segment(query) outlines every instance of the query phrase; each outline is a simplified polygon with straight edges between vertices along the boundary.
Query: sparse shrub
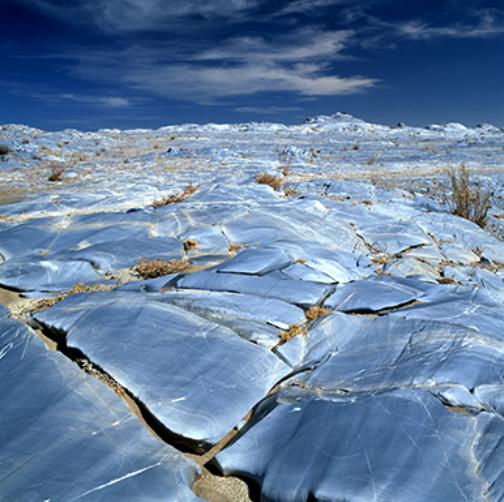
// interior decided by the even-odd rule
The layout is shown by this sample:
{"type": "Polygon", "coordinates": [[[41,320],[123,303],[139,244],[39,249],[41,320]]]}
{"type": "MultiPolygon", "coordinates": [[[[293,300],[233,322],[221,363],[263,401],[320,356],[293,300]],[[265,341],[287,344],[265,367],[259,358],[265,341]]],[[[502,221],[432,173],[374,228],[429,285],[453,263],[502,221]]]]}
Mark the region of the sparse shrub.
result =
{"type": "Polygon", "coordinates": [[[53,164],[51,167],[51,171],[48,177],[48,181],[53,182],[57,182],[62,181],[62,177],[66,167],[60,164],[53,164]]]}
{"type": "Polygon", "coordinates": [[[197,240],[189,239],[183,242],[184,249],[186,252],[197,248],[198,244],[197,240]]]}
{"type": "Polygon", "coordinates": [[[256,176],[256,183],[268,185],[275,190],[279,190],[283,183],[282,179],[273,175],[266,173],[261,173],[256,176]]]}
{"type": "Polygon", "coordinates": [[[22,138],[21,144],[25,145],[30,143],[30,140],[28,138],[24,138],[23,140],[22,138]]]}
{"type": "Polygon", "coordinates": [[[458,283],[453,279],[449,277],[441,277],[438,279],[438,283],[444,285],[453,285],[458,283]]]}
{"type": "Polygon", "coordinates": [[[360,145],[356,143],[356,145],[355,143],[352,147],[352,150],[357,151],[360,149],[360,145]]]}
{"type": "Polygon", "coordinates": [[[289,165],[286,165],[282,167],[281,171],[283,176],[287,177],[288,176],[291,174],[290,167],[289,165]]]}
{"type": "Polygon", "coordinates": [[[235,253],[237,250],[242,249],[248,248],[249,246],[248,244],[236,243],[230,243],[228,248],[230,253],[235,253]]]}
{"type": "Polygon", "coordinates": [[[187,199],[198,190],[198,186],[193,185],[191,184],[187,185],[183,192],[179,193],[180,194],[171,195],[162,199],[154,201],[152,205],[155,208],[159,208],[170,204],[179,203],[187,199]]]}
{"type": "Polygon", "coordinates": [[[0,145],[0,156],[4,156],[9,154],[10,152],[11,154],[11,149],[5,145],[0,145]]]}
{"type": "Polygon", "coordinates": [[[285,343],[293,338],[301,335],[305,336],[307,335],[307,331],[306,327],[298,325],[292,325],[285,331],[279,332],[279,336],[282,344],[285,343]]]}
{"type": "Polygon", "coordinates": [[[330,309],[318,306],[314,306],[309,308],[309,309],[305,311],[305,316],[308,321],[312,321],[324,316],[326,316],[332,313],[330,309]]]}
{"type": "Polygon", "coordinates": [[[114,289],[115,285],[105,284],[87,284],[79,282],[66,292],[52,297],[39,300],[32,305],[30,309],[31,312],[42,311],[47,309],[55,305],[64,299],[75,294],[88,292],[107,291],[114,289]]]}
{"type": "Polygon", "coordinates": [[[142,261],[133,269],[137,274],[144,279],[151,279],[188,270],[191,266],[189,261],[185,259],[175,259],[171,260],[159,259],[154,259],[147,261],[142,261]]]}
{"type": "Polygon", "coordinates": [[[285,196],[290,197],[294,197],[300,194],[299,193],[296,189],[295,189],[291,187],[286,187],[284,190],[284,192],[285,196]]]}
{"type": "Polygon", "coordinates": [[[477,184],[471,181],[469,169],[463,165],[457,169],[449,168],[446,173],[451,186],[451,194],[447,197],[447,201],[452,214],[462,217],[475,223],[483,228],[487,222],[487,215],[491,204],[492,194],[489,190],[486,190],[477,184]]]}

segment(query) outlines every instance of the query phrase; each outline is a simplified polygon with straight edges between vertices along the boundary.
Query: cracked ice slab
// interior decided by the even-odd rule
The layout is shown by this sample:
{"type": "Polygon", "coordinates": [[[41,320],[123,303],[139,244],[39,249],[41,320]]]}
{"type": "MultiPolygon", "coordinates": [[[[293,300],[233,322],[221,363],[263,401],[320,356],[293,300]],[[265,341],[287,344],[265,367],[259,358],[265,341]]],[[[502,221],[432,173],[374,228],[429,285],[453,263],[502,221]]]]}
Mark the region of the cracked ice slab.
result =
{"type": "Polygon", "coordinates": [[[280,249],[272,247],[266,247],[255,249],[246,249],[241,252],[235,257],[217,268],[218,272],[223,272],[245,274],[263,275],[269,272],[285,267],[290,264],[292,260],[285,252],[280,249]]]}
{"type": "Polygon", "coordinates": [[[306,322],[304,311],[297,307],[281,300],[234,293],[194,290],[180,290],[170,289],[157,298],[160,301],[178,306],[195,314],[228,327],[244,338],[251,340],[270,348],[279,342],[278,333],[279,329],[285,329],[294,324],[298,325],[306,322]]]}
{"type": "Polygon", "coordinates": [[[20,256],[22,257],[10,259],[0,266],[0,284],[5,286],[23,291],[60,291],[70,288],[79,282],[92,283],[104,279],[95,270],[91,264],[85,261],[66,259],[53,259],[48,257],[36,256],[20,256]]]}
{"type": "Polygon", "coordinates": [[[423,290],[415,288],[415,280],[395,280],[386,276],[377,276],[367,280],[357,281],[340,287],[326,300],[324,306],[344,312],[374,312],[403,305],[415,300],[423,296],[423,290]]]}
{"type": "Polygon", "coordinates": [[[254,276],[239,274],[222,273],[211,271],[203,271],[187,275],[177,281],[177,287],[188,289],[197,289],[213,291],[227,291],[283,300],[290,303],[303,306],[312,306],[318,304],[332,289],[327,285],[313,282],[280,278],[276,275],[254,276]]]}
{"type": "Polygon", "coordinates": [[[11,319],[0,319],[0,404],[2,411],[2,426],[0,430],[0,472],[1,498],[5,500],[104,501],[144,500],[155,501],[177,500],[183,502],[199,501],[190,488],[198,472],[196,464],[184,458],[178,451],[154,438],[118,397],[108,387],[82,372],[76,365],[59,353],[49,351],[38,337],[32,333],[22,324],[11,319]]]}
{"type": "Polygon", "coordinates": [[[315,337],[326,336],[330,338],[333,349],[318,367],[300,378],[304,384],[327,391],[342,388],[353,391],[359,391],[407,386],[433,386],[446,384],[463,385],[467,390],[479,385],[500,383],[504,377],[504,343],[489,337],[484,337],[477,331],[460,325],[426,320],[404,319],[397,316],[387,316],[375,318],[363,318],[358,324],[341,316],[323,319],[316,329],[315,337]]]}
{"type": "Polygon", "coordinates": [[[497,455],[503,448],[498,439],[504,429],[502,421],[486,413],[470,416],[450,411],[429,393],[418,390],[410,391],[401,390],[335,396],[283,389],[269,406],[273,408],[233,443],[217,455],[216,459],[226,474],[240,473],[260,482],[263,499],[284,502],[303,502],[312,497],[318,500],[339,501],[406,500],[414,502],[437,500],[458,502],[464,500],[473,502],[486,500],[487,483],[495,481],[491,488],[492,500],[497,501],[502,493],[503,466],[497,455]],[[494,455],[492,445],[499,450],[494,455]]]}
{"type": "Polygon", "coordinates": [[[418,225],[410,223],[398,222],[364,226],[358,230],[358,234],[362,236],[367,243],[381,251],[394,255],[413,247],[432,244],[432,242],[418,225]]]}
{"type": "Polygon", "coordinates": [[[429,301],[424,303],[405,308],[400,311],[391,313],[392,316],[399,316],[409,319],[427,319],[462,325],[476,330],[482,335],[500,342],[504,342],[504,333],[502,329],[504,322],[504,313],[502,307],[502,302],[498,302],[482,288],[465,287],[454,287],[435,290],[429,301]]]}
{"type": "Polygon", "coordinates": [[[171,431],[186,438],[207,443],[220,439],[235,426],[252,407],[265,396],[273,385],[290,371],[289,367],[265,348],[244,340],[230,329],[205,319],[181,308],[158,301],[145,294],[124,292],[110,292],[105,294],[73,295],[45,312],[35,314],[36,319],[57,332],[65,332],[68,346],[78,349],[135,396],[171,431]]]}

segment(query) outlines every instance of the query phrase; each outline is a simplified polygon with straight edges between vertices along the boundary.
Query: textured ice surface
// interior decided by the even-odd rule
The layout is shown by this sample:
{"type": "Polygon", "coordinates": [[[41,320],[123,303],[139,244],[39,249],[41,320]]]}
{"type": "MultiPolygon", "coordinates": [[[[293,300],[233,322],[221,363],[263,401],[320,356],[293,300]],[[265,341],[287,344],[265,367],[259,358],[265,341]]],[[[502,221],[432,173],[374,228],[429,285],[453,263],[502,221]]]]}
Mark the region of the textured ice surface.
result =
{"type": "MultiPolygon", "coordinates": [[[[284,502],[313,500],[348,501],[500,501],[504,499],[504,247],[503,130],[492,126],[433,125],[426,128],[381,126],[341,114],[311,119],[300,125],[259,124],[174,126],[153,130],[44,133],[24,126],[6,125],[0,133],[14,151],[0,160],[3,192],[19,194],[19,200],[0,206],[0,285],[37,299],[104,284],[113,291],[73,295],[45,311],[32,312],[32,318],[74,358],[85,357],[138,400],[168,438],[167,428],[188,448],[207,447],[239,428],[238,437],[222,449],[217,460],[225,471],[258,480],[263,500],[284,502]],[[486,229],[451,214],[444,198],[446,182],[439,172],[464,162],[481,185],[495,191],[486,229]],[[142,279],[134,270],[139,261],[179,260],[163,268],[161,277],[142,279]],[[52,161],[64,163],[63,182],[50,184],[47,179],[52,161]],[[263,171],[279,177],[279,189],[255,182],[263,171]]],[[[21,499],[70,498],[90,490],[91,499],[145,499],[190,500],[195,468],[170,447],[154,442],[105,385],[89,378],[60,354],[49,352],[0,307],[0,324],[21,332],[7,335],[23,345],[4,344],[0,364],[7,373],[0,398],[4,410],[15,410],[2,433],[0,469],[8,500],[16,500],[19,491],[50,487],[52,491],[33,491],[21,499]],[[74,474],[87,471],[90,479],[74,474]]]]}
{"type": "Polygon", "coordinates": [[[18,321],[0,318],[0,402],[2,410],[2,426],[0,430],[0,472],[2,500],[61,500],[106,501],[142,500],[163,501],[170,500],[191,501],[202,500],[194,496],[190,488],[199,469],[173,448],[156,440],[129,411],[119,397],[92,377],[86,375],[74,364],[59,353],[49,351],[38,337],[31,333],[18,321]]]}
{"type": "Polygon", "coordinates": [[[230,329],[205,319],[188,311],[139,293],[121,292],[78,295],[68,298],[46,312],[34,315],[36,319],[53,330],[65,333],[68,346],[78,349],[146,405],[166,427],[175,433],[190,439],[207,442],[219,439],[238,423],[255,404],[264,397],[275,383],[289,372],[290,368],[265,348],[245,341],[230,329]]]}
{"type": "Polygon", "coordinates": [[[451,412],[429,393],[419,390],[406,391],[399,389],[386,392],[365,393],[353,396],[325,396],[299,392],[292,395],[280,394],[271,412],[256,424],[241,438],[216,457],[224,472],[241,472],[260,482],[264,499],[301,502],[312,496],[317,500],[350,500],[354,501],[391,500],[425,501],[429,500],[458,501],[462,500],[473,501],[498,500],[503,494],[502,442],[498,439],[504,432],[504,424],[501,418],[484,412],[474,416],[451,412]]]}
{"type": "Polygon", "coordinates": [[[339,288],[325,301],[325,306],[344,312],[368,312],[379,311],[388,308],[400,306],[422,297],[422,291],[414,287],[415,281],[396,281],[385,276],[381,277],[375,277],[368,280],[357,281],[339,288]]]}

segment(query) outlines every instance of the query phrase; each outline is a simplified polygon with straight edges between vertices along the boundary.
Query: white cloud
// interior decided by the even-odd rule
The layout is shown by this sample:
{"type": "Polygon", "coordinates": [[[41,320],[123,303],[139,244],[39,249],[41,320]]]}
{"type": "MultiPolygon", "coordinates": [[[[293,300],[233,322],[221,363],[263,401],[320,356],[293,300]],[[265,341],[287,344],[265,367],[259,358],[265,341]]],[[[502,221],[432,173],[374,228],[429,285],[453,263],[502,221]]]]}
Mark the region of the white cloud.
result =
{"type": "Polygon", "coordinates": [[[200,60],[228,60],[249,62],[254,61],[271,62],[293,62],[325,58],[331,60],[344,57],[340,54],[346,48],[346,44],[353,35],[352,31],[346,30],[324,31],[313,28],[305,28],[276,38],[274,43],[260,37],[241,37],[233,39],[222,45],[202,52],[195,57],[200,60]]]}
{"type": "Polygon", "coordinates": [[[481,11],[473,24],[456,23],[451,25],[439,26],[430,25],[419,20],[410,21],[398,24],[395,27],[398,34],[407,38],[418,40],[427,40],[437,38],[484,38],[504,34],[504,22],[500,21],[495,13],[488,11],[481,11]]]}
{"type": "Polygon", "coordinates": [[[372,87],[377,83],[377,79],[361,76],[339,76],[333,68],[336,61],[343,57],[342,52],[352,34],[346,31],[325,31],[310,27],[273,40],[267,40],[263,38],[240,38],[231,40],[211,49],[187,53],[187,48],[179,49],[163,44],[152,47],[138,45],[127,48],[118,53],[113,51],[91,52],[75,55],[80,63],[71,67],[72,76],[98,79],[166,97],[206,103],[231,96],[249,95],[264,92],[290,92],[303,96],[319,96],[340,95],[361,92],[372,87]]]}
{"type": "Polygon", "coordinates": [[[99,96],[66,93],[52,96],[53,99],[60,100],[66,100],[88,104],[97,106],[101,106],[109,108],[121,108],[130,106],[132,104],[130,100],[126,98],[114,96],[99,96]]]}
{"type": "Polygon", "coordinates": [[[334,5],[341,4],[346,4],[353,2],[350,0],[294,0],[284,7],[275,14],[280,15],[321,12],[321,10],[334,5]]]}
{"type": "Polygon", "coordinates": [[[211,19],[242,15],[258,6],[267,0],[66,0],[62,2],[58,0],[18,0],[25,4],[33,7],[53,17],[74,23],[85,22],[91,22],[102,29],[111,32],[153,30],[161,29],[169,25],[173,28],[182,17],[211,19]]]}

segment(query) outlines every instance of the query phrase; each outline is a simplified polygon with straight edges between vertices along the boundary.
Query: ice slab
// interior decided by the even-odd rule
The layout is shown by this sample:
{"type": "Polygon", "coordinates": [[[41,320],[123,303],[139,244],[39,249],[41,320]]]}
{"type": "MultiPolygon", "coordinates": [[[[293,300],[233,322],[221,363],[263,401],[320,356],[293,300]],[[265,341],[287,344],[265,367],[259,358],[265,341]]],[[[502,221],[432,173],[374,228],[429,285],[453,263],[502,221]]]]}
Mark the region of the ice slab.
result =
{"type": "Polygon", "coordinates": [[[427,500],[458,501],[462,500],[481,501],[488,499],[487,489],[491,487],[490,500],[498,501],[503,489],[503,467],[497,456],[503,448],[498,438],[504,430],[503,421],[486,412],[472,417],[450,411],[428,392],[394,390],[389,392],[341,396],[318,395],[307,393],[280,393],[270,412],[256,423],[239,439],[217,455],[217,460],[225,473],[241,473],[260,482],[262,499],[289,502],[301,502],[311,499],[334,501],[343,500],[403,500],[423,502],[427,500]]]}
{"type": "Polygon", "coordinates": [[[279,278],[275,276],[253,276],[242,274],[228,274],[209,271],[202,271],[185,276],[177,281],[177,287],[189,289],[200,289],[214,291],[226,291],[247,294],[269,298],[274,298],[302,306],[310,306],[318,304],[332,290],[328,285],[306,281],[299,281],[279,278]]]}
{"type": "Polygon", "coordinates": [[[19,322],[4,318],[0,323],[0,403],[2,410],[2,426],[0,430],[0,464],[1,498],[5,500],[61,500],[106,501],[143,500],[157,501],[178,500],[185,502],[200,501],[190,490],[198,471],[196,464],[186,459],[176,450],[151,436],[142,424],[127,408],[120,398],[107,387],[82,371],[62,354],[49,351],[38,337],[29,331],[19,322]]]}
{"type": "Polygon", "coordinates": [[[150,298],[147,294],[127,292],[110,292],[76,295],[68,298],[47,311],[35,314],[37,320],[58,333],[65,333],[68,346],[79,350],[138,398],[171,431],[186,438],[205,443],[219,439],[232,429],[253,406],[264,397],[275,383],[290,371],[289,367],[265,348],[244,340],[228,328],[207,320],[181,308],[150,298]]]}
{"type": "Polygon", "coordinates": [[[405,281],[396,281],[385,276],[378,276],[367,280],[357,281],[340,287],[323,303],[327,307],[344,312],[376,312],[384,309],[396,307],[407,304],[423,296],[423,292],[414,287],[414,281],[410,281],[410,285],[405,281]]]}

